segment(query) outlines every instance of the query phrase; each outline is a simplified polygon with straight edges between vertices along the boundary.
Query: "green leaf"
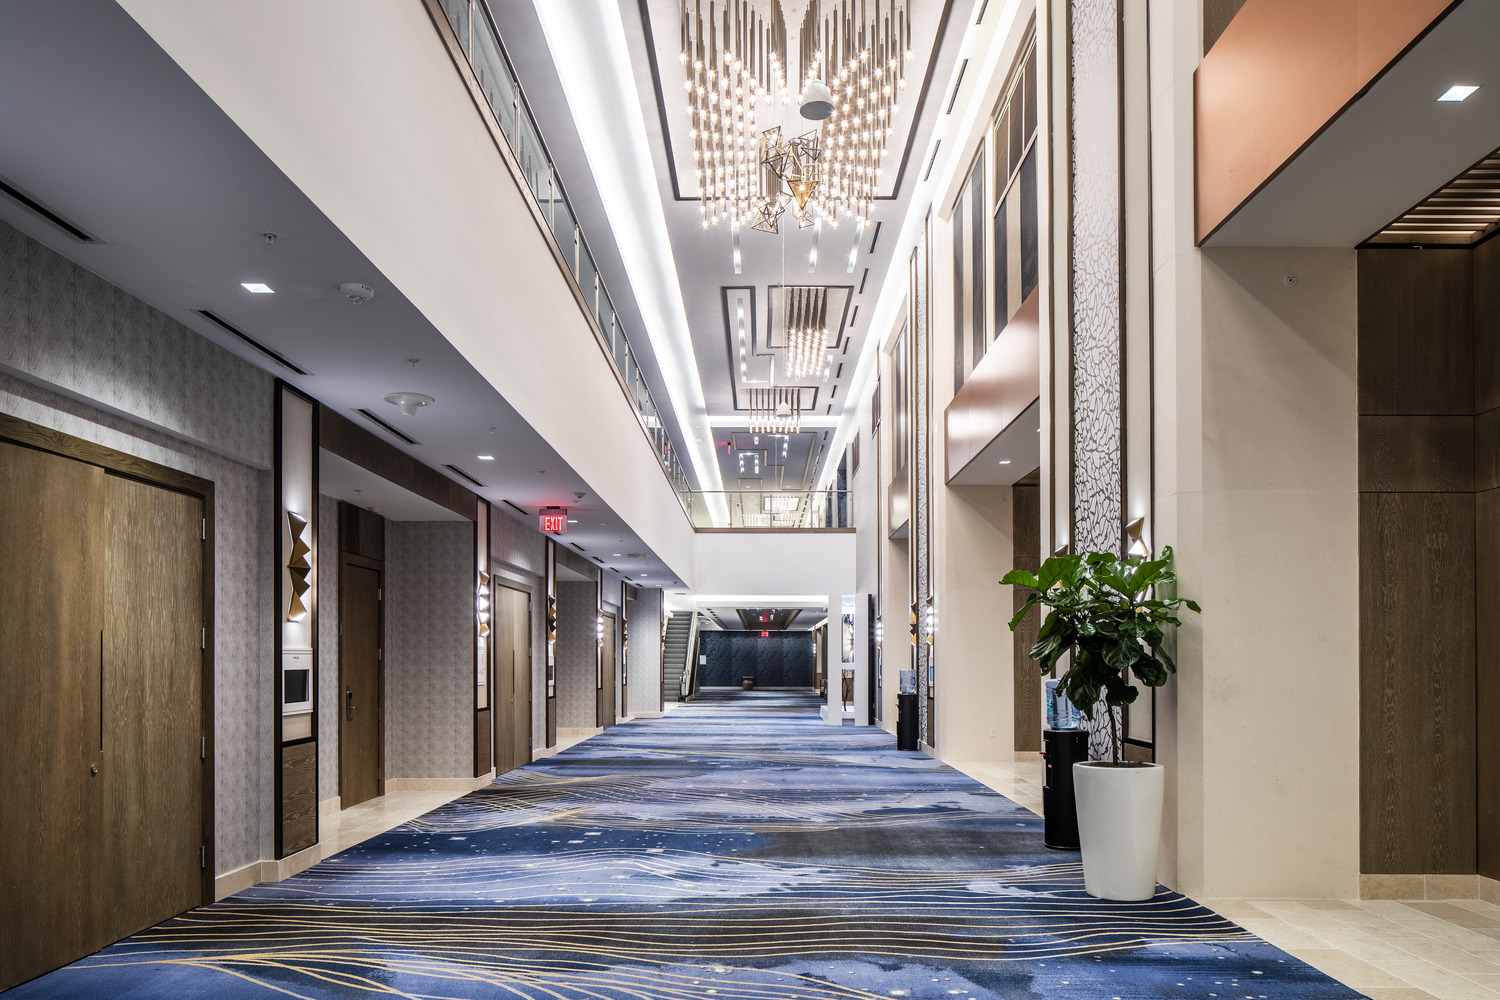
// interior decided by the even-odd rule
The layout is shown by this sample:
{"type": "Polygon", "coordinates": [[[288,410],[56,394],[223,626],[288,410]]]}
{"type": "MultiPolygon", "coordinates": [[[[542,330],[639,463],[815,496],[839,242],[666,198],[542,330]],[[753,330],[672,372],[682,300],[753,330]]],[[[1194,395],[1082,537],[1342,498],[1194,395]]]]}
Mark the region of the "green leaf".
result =
{"type": "Polygon", "coordinates": [[[1001,585],[1027,587],[1040,590],[1038,577],[1029,571],[1022,569],[1016,569],[1009,572],[999,581],[1001,585]]]}

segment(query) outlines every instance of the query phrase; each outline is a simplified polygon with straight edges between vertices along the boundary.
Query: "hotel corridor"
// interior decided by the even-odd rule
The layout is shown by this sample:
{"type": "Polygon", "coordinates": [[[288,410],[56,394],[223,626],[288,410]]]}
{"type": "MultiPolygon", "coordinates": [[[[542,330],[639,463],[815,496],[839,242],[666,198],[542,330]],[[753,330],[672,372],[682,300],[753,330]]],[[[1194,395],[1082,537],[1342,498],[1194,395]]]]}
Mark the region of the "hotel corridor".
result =
{"type": "Polygon", "coordinates": [[[15,998],[308,997],[718,997],[722,998],[1021,997],[1178,997],[1339,998],[1359,995],[1189,899],[1162,889],[1150,903],[1111,903],[1084,894],[1078,855],[1044,849],[1039,817],[924,754],[896,752],[891,737],[877,729],[824,726],[811,695],[760,691],[711,696],[656,718],[621,725],[326,860],[300,875],[200,908],[14,990],[15,998]]]}

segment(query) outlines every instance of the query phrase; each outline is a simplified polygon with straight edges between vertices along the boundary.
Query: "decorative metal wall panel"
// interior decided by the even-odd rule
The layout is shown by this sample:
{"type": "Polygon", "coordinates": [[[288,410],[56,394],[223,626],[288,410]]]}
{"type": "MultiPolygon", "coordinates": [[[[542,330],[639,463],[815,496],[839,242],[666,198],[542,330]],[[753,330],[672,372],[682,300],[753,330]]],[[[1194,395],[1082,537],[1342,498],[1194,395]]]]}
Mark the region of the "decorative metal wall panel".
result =
{"type": "Polygon", "coordinates": [[[758,688],[811,688],[813,681],[813,636],[809,631],[773,631],[768,637],[756,632],[730,631],[700,631],[701,654],[708,657],[699,677],[702,687],[740,687],[743,677],[754,676],[758,688]]]}
{"type": "MultiPolygon", "coordinates": [[[[1070,0],[1069,154],[1072,389],[1072,547],[1075,552],[1095,550],[1118,551],[1121,543],[1123,466],[1122,449],[1122,293],[1120,15],[1118,0],[1070,0]]],[[[1099,712],[1091,726],[1091,753],[1096,759],[1109,751],[1108,714],[1099,712]]]]}
{"type": "MultiPolygon", "coordinates": [[[[928,599],[932,596],[930,500],[930,410],[931,374],[929,365],[930,347],[930,312],[928,280],[929,227],[925,225],[911,259],[911,339],[913,355],[912,404],[912,421],[914,432],[914,480],[910,542],[915,569],[914,599],[920,624],[928,599]]],[[[919,625],[915,664],[918,678],[919,738],[933,747],[931,700],[935,698],[936,681],[934,647],[926,641],[926,630],[919,625]]]]}

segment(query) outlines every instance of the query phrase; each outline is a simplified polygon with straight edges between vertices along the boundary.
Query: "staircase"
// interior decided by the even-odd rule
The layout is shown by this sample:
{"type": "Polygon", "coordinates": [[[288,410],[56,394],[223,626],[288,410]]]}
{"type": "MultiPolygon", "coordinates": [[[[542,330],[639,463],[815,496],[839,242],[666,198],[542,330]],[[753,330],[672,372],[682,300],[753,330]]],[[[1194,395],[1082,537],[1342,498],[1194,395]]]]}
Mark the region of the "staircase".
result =
{"type": "Polygon", "coordinates": [[[694,613],[673,612],[668,621],[663,658],[664,702],[681,702],[682,676],[686,667],[687,649],[694,613]]]}

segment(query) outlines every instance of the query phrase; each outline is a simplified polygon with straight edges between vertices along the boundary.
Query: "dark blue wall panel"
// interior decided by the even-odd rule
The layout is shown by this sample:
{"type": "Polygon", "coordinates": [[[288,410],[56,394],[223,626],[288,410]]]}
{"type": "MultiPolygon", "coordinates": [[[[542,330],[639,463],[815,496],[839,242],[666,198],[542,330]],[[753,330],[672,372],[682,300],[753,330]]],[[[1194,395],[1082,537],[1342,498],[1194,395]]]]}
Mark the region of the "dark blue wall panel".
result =
{"type": "Polygon", "coordinates": [[[755,631],[699,631],[700,652],[707,657],[700,683],[702,687],[739,687],[743,676],[755,675],[757,687],[775,687],[811,688],[813,678],[813,633],[806,631],[773,631],[766,637],[755,631]]]}

